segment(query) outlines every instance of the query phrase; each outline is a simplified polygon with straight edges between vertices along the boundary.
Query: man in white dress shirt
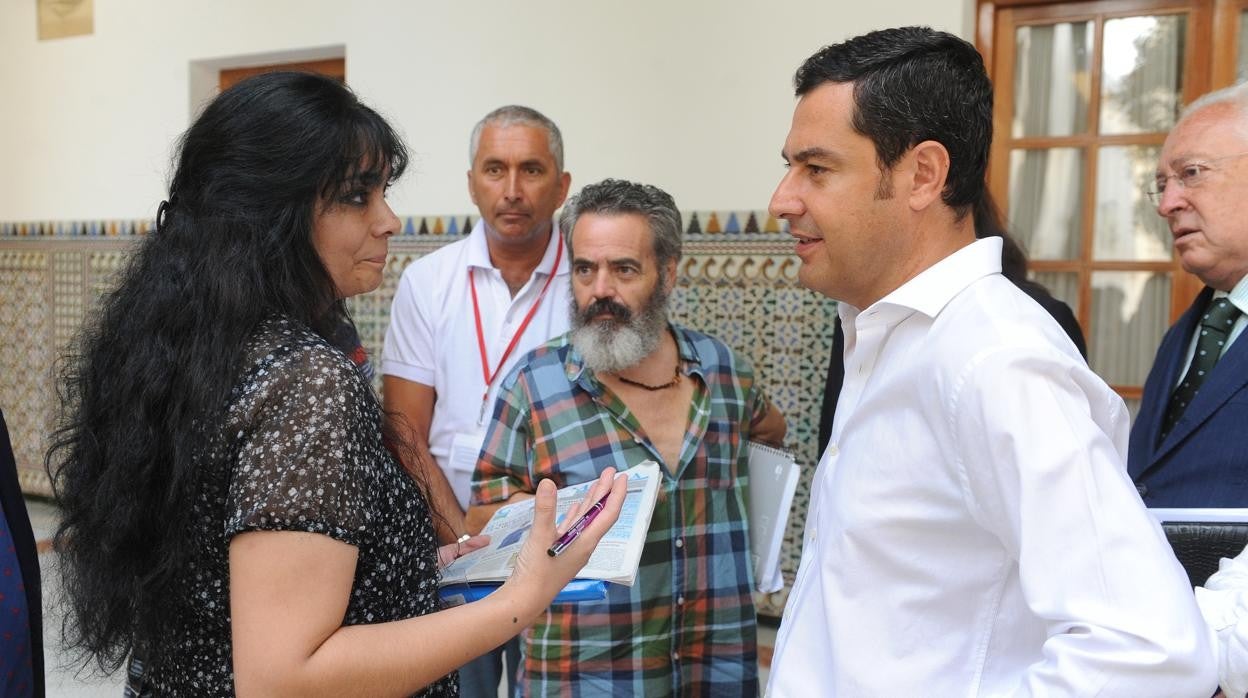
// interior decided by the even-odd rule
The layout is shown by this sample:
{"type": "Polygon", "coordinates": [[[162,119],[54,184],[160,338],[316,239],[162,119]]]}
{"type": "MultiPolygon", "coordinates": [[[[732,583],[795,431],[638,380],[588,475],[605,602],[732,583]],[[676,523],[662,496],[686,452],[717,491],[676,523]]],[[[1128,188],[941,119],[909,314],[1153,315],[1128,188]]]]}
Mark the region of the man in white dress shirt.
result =
{"type": "Polygon", "coordinates": [[[819,50],[795,74],[798,102],[782,154],[790,167],[771,200],[770,212],[789,221],[805,286],[836,299],[845,334],[845,377],[831,437],[814,478],[801,564],[782,622],[770,674],[768,696],[1210,696],[1216,683],[1207,638],[1187,580],[1124,470],[1129,419],[1122,400],[1091,371],[1053,318],[1000,274],[1000,240],[975,238],[971,210],[982,193],[992,125],[992,92],[981,58],[972,45],[944,32],[915,27],[874,32],[819,50]]]}
{"type": "MultiPolygon", "coordinates": [[[[490,112],[478,123],[471,134],[468,189],[481,215],[468,237],[418,259],[405,269],[395,295],[383,352],[384,403],[387,411],[400,416],[395,425],[404,431],[422,458],[405,466],[420,471],[442,520],[438,530],[442,542],[453,542],[466,532],[465,516],[472,477],[499,385],[520,357],[568,329],[569,265],[552,216],[567,197],[571,177],[564,169],[562,136],[552,120],[528,107],[509,105],[490,112]]],[[[461,695],[471,698],[496,697],[500,674],[499,650],[460,669],[461,695]]],[[[507,644],[508,677],[514,676],[519,660],[519,644],[514,640],[507,644]]]]}

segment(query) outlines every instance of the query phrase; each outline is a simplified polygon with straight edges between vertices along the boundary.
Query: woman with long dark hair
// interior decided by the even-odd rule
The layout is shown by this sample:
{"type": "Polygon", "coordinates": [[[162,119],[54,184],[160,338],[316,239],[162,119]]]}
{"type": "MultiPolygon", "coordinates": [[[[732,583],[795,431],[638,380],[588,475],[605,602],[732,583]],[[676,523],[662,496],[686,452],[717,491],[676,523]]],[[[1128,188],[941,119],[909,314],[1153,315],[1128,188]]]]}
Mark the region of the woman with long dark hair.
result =
{"type": "Polygon", "coordinates": [[[55,539],[67,601],[66,642],[109,672],[128,662],[130,692],[141,695],[352,695],[455,694],[454,668],[500,644],[528,624],[582,565],[619,510],[624,487],[603,477],[592,496],[610,493],[609,506],[568,553],[552,559],[541,549],[555,539],[553,486],[538,488],[537,520],[511,581],[481,602],[439,611],[437,571],[456,551],[438,549],[423,486],[402,469],[392,452],[406,446],[388,431],[375,393],[331,340],[349,320],[342,300],[380,285],[389,239],[399,226],[383,195],[407,165],[406,147],[389,125],[341,84],[311,74],[273,73],[245,80],[212,101],[182,138],[168,200],[158,207],[156,230],[143,241],[66,364],[64,414],[47,457],[64,517],[55,539]]]}

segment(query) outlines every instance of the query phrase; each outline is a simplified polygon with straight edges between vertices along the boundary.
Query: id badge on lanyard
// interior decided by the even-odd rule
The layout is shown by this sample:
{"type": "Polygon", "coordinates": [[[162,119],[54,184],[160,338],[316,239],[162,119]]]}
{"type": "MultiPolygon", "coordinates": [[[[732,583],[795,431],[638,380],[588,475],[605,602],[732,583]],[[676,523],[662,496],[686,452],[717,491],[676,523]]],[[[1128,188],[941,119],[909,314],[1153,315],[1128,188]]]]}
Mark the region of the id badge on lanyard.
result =
{"type": "Polygon", "coordinates": [[[483,430],[491,403],[489,399],[491,386],[498,377],[503,366],[520,341],[521,337],[533,319],[551,284],[558,271],[562,255],[563,245],[559,244],[556,248],[556,257],[543,286],[499,360],[493,371],[490,370],[478,298],[475,283],[475,269],[470,268],[468,276],[474,315],[476,334],[485,388],[482,397],[482,402],[477,423],[478,430],[483,430]]]}

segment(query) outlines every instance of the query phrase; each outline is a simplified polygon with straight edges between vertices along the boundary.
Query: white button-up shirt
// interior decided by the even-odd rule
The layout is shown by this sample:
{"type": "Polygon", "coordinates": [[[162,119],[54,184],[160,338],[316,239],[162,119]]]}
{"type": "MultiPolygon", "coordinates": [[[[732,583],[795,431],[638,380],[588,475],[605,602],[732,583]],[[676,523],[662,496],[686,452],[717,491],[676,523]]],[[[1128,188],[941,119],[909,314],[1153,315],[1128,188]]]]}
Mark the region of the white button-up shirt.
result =
{"type": "Polygon", "coordinates": [[[1203,586],[1195,589],[1198,604],[1210,630],[1210,636],[1217,660],[1219,684],[1226,696],[1242,697],[1248,694],[1248,549],[1232,559],[1224,558],[1220,560],[1219,571],[1213,574],[1203,586]]]}
{"type": "Polygon", "coordinates": [[[492,372],[540,293],[559,255],[559,268],[528,327],[491,384],[485,404],[485,421],[490,417],[499,385],[521,357],[541,344],[568,331],[571,293],[568,254],[556,255],[563,241],[555,223],[544,255],[526,285],[513,297],[501,273],[491,262],[482,221],[478,220],[468,239],[450,244],[411,263],[403,272],[394,298],[383,351],[382,373],[433,387],[437,395],[429,433],[429,449],[447,478],[462,508],[468,508],[473,469],[484,433],[482,397],[486,390],[468,278],[469,268],[473,270],[489,367],[492,372]],[[455,437],[477,441],[470,457],[450,458],[455,437]]]}
{"type": "Polygon", "coordinates": [[[842,304],[846,373],[830,441],[814,477],[801,565],[779,630],[767,696],[815,696],[1210,696],[1216,683],[1207,638],[1188,583],[1156,522],[1148,515],[1124,469],[1129,419],[1122,400],[1090,371],[1064,332],[1042,308],[1000,275],[1000,240],[987,238],[966,246],[861,312],[842,304]]]}

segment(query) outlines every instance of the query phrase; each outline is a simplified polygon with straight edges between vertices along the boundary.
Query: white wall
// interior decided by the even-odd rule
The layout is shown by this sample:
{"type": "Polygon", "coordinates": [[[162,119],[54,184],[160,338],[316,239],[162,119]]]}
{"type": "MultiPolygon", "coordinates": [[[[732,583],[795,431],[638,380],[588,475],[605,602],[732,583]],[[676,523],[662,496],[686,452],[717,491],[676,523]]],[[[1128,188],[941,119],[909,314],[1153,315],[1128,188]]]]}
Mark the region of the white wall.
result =
{"type": "Polygon", "coordinates": [[[874,28],[923,23],[971,38],[974,0],[741,0],[557,0],[436,2],[401,0],[95,0],[95,30],[92,36],[36,41],[35,0],[0,1],[0,221],[150,217],[164,194],[173,140],[191,121],[192,62],[332,46],[345,47],[348,81],[359,94],[403,130],[416,157],[410,173],[391,195],[399,214],[473,213],[465,188],[467,138],[472,124],[488,110],[511,101],[536,107],[557,121],[564,133],[573,187],[613,175],[664,186],[685,210],[764,208],[781,171],[779,154],[793,108],[791,78],[799,62],[819,47],[874,28]]]}

